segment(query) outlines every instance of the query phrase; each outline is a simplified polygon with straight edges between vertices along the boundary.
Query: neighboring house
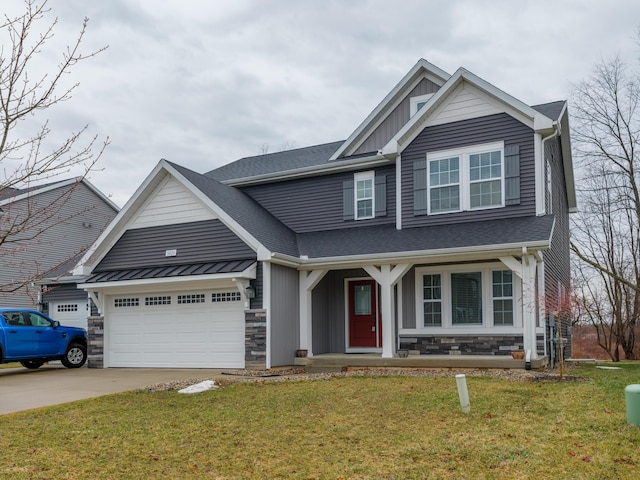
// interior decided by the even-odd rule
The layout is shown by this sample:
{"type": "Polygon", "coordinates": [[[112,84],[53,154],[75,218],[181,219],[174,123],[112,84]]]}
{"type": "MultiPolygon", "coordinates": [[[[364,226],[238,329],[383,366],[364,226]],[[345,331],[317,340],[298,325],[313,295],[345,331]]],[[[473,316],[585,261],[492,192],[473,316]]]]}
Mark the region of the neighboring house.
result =
{"type": "Polygon", "coordinates": [[[462,68],[452,76],[421,59],[345,141],[247,158],[201,174],[162,159],[86,256],[75,273],[90,275],[83,285],[100,310],[89,322],[89,362],[92,367],[181,367],[264,368],[292,364],[297,350],[307,350],[309,356],[371,352],[385,358],[394,357],[399,348],[432,354],[509,355],[511,349],[525,349],[535,360],[547,355],[547,312],[555,312],[569,286],[568,213],[576,208],[566,101],[530,107],[462,68]]]}
{"type": "Polygon", "coordinates": [[[73,268],[81,256],[95,241],[103,230],[118,212],[118,207],[85,178],[72,178],[25,189],[8,188],[3,190],[0,199],[0,229],[2,241],[0,245],[0,306],[37,308],[49,313],[53,318],[64,324],[86,327],[88,293],[77,289],[75,284],[59,283],[60,276],[73,268]],[[49,279],[44,282],[40,281],[44,277],[49,279]],[[43,288],[41,283],[46,283],[47,287],[43,288]]]}

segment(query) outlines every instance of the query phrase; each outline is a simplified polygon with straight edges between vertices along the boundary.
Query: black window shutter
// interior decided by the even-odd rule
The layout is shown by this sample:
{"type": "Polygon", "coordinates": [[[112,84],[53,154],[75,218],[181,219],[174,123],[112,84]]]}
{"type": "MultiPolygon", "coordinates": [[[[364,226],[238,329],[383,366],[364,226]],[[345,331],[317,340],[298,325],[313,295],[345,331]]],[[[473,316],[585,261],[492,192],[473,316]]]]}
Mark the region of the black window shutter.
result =
{"type": "Polygon", "coordinates": [[[417,161],[413,163],[413,183],[414,205],[414,215],[424,215],[428,213],[427,206],[427,159],[417,161]]]}
{"type": "Polygon", "coordinates": [[[386,175],[375,176],[375,217],[382,217],[387,215],[386,183],[386,175]]]}
{"type": "Polygon", "coordinates": [[[504,151],[505,167],[505,205],[516,205],[520,204],[520,164],[519,145],[510,145],[505,147],[504,151]]]}
{"type": "Polygon", "coordinates": [[[343,182],[343,220],[354,220],[354,180],[347,180],[343,182]]]}

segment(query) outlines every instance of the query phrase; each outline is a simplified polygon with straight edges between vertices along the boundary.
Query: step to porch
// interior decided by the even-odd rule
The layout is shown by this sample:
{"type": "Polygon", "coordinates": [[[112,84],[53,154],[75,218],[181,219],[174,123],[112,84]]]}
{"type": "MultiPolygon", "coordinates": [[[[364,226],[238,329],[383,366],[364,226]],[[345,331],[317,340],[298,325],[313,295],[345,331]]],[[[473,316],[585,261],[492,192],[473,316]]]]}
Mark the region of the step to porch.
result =
{"type": "MultiPolygon", "coordinates": [[[[320,373],[319,369],[332,369],[330,372],[326,370],[322,373],[332,373],[342,371],[349,367],[376,367],[417,368],[484,368],[507,369],[525,369],[525,360],[515,360],[509,356],[479,355],[411,355],[405,358],[396,357],[390,358],[383,358],[378,354],[319,354],[312,357],[295,358],[295,366],[305,366],[309,372],[320,373]]],[[[544,368],[548,363],[548,357],[544,356],[531,361],[531,369],[537,369],[544,368]]]]}

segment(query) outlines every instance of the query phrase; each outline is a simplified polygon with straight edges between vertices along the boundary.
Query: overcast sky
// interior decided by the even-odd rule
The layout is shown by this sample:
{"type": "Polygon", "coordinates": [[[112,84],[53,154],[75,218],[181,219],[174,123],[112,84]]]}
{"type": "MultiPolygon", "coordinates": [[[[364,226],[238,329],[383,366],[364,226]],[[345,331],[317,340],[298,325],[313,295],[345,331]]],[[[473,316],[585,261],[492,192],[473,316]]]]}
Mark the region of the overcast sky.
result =
{"type": "MultiPolygon", "coordinates": [[[[50,20],[59,19],[48,56],[58,53],[77,36],[84,16],[90,19],[83,52],[109,45],[106,51],[77,67],[71,78],[81,84],[71,100],[32,121],[52,120],[52,140],[63,139],[69,132],[88,123],[90,132],[112,141],[95,172],[89,175],[90,181],[122,207],[162,157],[202,173],[245,156],[278,151],[284,146],[297,148],[345,139],[421,57],[451,74],[462,66],[529,105],[569,98],[571,85],[587,77],[598,60],[619,54],[630,63],[636,63],[640,53],[634,34],[640,25],[640,1],[629,0],[245,0],[50,0],[50,20]]],[[[2,0],[2,8],[10,16],[22,11],[23,0],[2,0]]]]}

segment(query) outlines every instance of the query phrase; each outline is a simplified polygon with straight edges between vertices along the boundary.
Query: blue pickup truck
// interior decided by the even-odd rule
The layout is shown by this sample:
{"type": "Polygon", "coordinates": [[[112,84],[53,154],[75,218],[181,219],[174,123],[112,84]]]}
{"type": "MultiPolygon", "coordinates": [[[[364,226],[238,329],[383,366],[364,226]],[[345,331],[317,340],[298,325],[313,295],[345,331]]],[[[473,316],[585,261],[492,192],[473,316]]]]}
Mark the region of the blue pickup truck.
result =
{"type": "Polygon", "coordinates": [[[66,368],[79,368],[85,364],[87,356],[87,331],[81,328],[61,326],[58,322],[38,311],[25,309],[0,308],[0,363],[19,362],[25,367],[31,369],[39,368],[47,361],[60,360],[66,368]]]}

